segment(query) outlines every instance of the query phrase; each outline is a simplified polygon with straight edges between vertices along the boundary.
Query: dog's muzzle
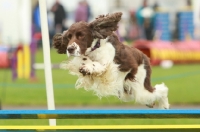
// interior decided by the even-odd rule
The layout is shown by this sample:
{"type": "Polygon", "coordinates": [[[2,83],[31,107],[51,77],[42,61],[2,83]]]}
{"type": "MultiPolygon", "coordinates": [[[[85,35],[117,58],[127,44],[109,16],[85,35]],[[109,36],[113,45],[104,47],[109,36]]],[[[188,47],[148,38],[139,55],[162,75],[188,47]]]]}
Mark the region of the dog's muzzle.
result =
{"type": "Polygon", "coordinates": [[[74,49],[74,47],[71,47],[67,48],[67,50],[70,54],[74,54],[75,47],[74,49]]]}
{"type": "Polygon", "coordinates": [[[74,42],[67,47],[67,52],[66,50],[68,57],[71,56],[80,56],[80,47],[74,42]]]}

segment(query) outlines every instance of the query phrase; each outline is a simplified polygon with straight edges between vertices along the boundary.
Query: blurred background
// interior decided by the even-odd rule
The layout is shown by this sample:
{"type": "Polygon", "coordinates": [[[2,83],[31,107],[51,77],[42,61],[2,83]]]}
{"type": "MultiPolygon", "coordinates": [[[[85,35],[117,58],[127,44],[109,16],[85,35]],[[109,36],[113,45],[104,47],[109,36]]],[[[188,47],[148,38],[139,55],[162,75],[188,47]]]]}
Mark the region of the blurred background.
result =
{"type": "MultiPolygon", "coordinates": [[[[200,109],[200,41],[200,1],[198,0],[118,0],[50,0],[46,0],[49,31],[50,45],[52,48],[52,37],[57,33],[61,33],[69,28],[74,22],[83,21],[92,22],[98,15],[111,13],[119,11],[123,13],[122,19],[119,24],[118,33],[120,40],[126,44],[139,49],[149,56],[152,66],[152,81],[153,85],[164,82],[169,88],[169,101],[171,105],[171,109],[200,109]]],[[[47,109],[47,102],[45,85],[44,66],[40,14],[38,0],[0,0],[0,109],[47,109]]],[[[133,102],[122,102],[114,97],[107,97],[100,99],[91,92],[80,89],[76,90],[74,86],[77,77],[69,75],[67,71],[60,69],[60,63],[68,58],[64,55],[60,55],[56,53],[55,49],[51,48],[51,56],[54,91],[56,109],[150,109],[145,106],[142,106],[133,102]]],[[[198,124],[200,119],[188,119],[148,120],[132,119],[120,120],[103,120],[97,119],[92,122],[88,120],[71,120],[67,120],[68,124],[176,124],[198,124]]],[[[4,125],[15,124],[48,124],[47,120],[42,121],[22,120],[19,121],[15,120],[4,121],[0,120],[0,124],[4,125]]],[[[57,124],[66,124],[64,119],[57,124]]]]}

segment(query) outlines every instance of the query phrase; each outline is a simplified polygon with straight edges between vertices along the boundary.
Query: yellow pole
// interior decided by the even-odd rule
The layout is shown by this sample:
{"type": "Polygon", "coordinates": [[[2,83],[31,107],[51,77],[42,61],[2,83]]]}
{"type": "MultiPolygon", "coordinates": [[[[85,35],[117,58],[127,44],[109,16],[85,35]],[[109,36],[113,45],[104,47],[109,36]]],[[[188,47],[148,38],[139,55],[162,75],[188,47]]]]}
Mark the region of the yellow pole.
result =
{"type": "Polygon", "coordinates": [[[24,56],[24,77],[25,79],[29,79],[30,77],[31,65],[30,58],[31,60],[30,55],[30,50],[29,45],[25,45],[23,46],[24,56]]]}
{"type": "Polygon", "coordinates": [[[22,79],[23,77],[23,51],[21,50],[20,49],[17,53],[17,74],[19,79],[22,79]]]}

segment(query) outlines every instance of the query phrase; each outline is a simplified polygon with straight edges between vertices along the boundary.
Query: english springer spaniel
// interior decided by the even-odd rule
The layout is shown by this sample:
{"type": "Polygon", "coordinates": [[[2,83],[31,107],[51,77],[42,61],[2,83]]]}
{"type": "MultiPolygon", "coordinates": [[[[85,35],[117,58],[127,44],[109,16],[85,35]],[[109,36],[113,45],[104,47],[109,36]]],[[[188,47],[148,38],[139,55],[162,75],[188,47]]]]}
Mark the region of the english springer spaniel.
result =
{"type": "Polygon", "coordinates": [[[121,101],[130,101],[134,100],[138,103],[143,104],[151,108],[157,103],[160,109],[169,109],[168,96],[168,88],[164,84],[164,83],[156,85],[153,88],[150,81],[151,72],[151,68],[149,58],[144,54],[140,51],[133,47],[128,46],[121,43],[118,38],[114,31],[116,31],[118,27],[117,25],[121,18],[122,14],[121,12],[111,14],[105,15],[100,16],[90,23],[84,22],[83,21],[72,24],[67,31],[65,31],[61,34],[56,34],[53,39],[53,44],[59,54],[67,54],[69,58],[67,62],[64,62],[62,66],[70,71],[71,74],[78,76],[78,79],[75,85],[77,89],[78,88],[83,88],[86,90],[93,90],[96,95],[100,97],[113,95],[118,97],[121,101]]]}

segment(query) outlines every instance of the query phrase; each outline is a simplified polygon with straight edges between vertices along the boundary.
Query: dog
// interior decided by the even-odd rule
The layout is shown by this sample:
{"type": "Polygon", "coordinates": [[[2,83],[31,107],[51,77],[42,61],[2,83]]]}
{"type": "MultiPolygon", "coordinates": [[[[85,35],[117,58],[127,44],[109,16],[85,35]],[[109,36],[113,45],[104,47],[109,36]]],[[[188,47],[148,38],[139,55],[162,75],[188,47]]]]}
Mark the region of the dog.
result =
{"type": "Polygon", "coordinates": [[[95,94],[99,97],[110,96],[117,96],[120,100],[125,101],[133,101],[147,106],[153,108],[156,103],[158,103],[158,107],[162,109],[169,109],[168,96],[168,89],[164,83],[155,85],[154,88],[151,84],[151,68],[149,60],[147,56],[137,49],[133,47],[122,44],[115,32],[118,28],[118,23],[121,19],[122,13],[117,11],[116,13],[104,15],[101,15],[93,21],[89,23],[82,21],[72,24],[69,29],[61,33],[54,35],[53,40],[53,45],[57,50],[58,54],[65,54],[69,57],[68,61],[62,63],[62,67],[68,70],[73,75],[79,76],[75,85],[77,89],[78,88],[83,88],[86,90],[93,90],[95,94]]]}

